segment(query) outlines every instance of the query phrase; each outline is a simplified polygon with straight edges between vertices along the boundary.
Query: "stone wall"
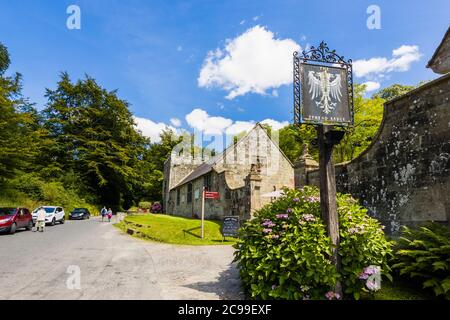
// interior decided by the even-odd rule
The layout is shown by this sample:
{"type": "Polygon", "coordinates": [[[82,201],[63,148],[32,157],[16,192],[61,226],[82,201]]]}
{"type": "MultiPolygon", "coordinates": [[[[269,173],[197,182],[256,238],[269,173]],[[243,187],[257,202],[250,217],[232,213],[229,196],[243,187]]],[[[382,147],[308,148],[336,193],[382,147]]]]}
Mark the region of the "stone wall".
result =
{"type": "MultiPolygon", "coordinates": [[[[400,225],[417,223],[428,220],[448,222],[450,217],[450,74],[447,74],[385,104],[383,122],[372,144],[352,162],[336,165],[336,179],[338,191],[351,194],[360,200],[363,205],[369,209],[370,214],[376,217],[394,233],[399,230],[400,225]]],[[[319,174],[317,169],[308,171],[308,183],[314,185],[319,185],[319,174]]]]}
{"type": "Polygon", "coordinates": [[[189,155],[179,156],[176,151],[173,151],[170,157],[166,160],[164,164],[164,168],[163,193],[163,208],[165,212],[167,207],[168,209],[169,203],[169,191],[185,178],[185,177],[202,163],[197,158],[197,160],[189,155]]]}

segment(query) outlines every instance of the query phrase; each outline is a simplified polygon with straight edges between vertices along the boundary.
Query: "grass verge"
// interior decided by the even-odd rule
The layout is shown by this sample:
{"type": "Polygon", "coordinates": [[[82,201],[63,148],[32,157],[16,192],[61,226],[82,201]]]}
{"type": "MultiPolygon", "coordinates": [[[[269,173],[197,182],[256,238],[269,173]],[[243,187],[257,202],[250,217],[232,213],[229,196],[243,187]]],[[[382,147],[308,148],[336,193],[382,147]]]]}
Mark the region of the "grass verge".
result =
{"type": "Polygon", "coordinates": [[[432,295],[425,291],[421,290],[415,286],[400,280],[396,280],[392,283],[386,280],[382,282],[382,287],[377,293],[371,294],[366,293],[361,295],[361,300],[428,300],[435,299],[432,295]]]}
{"type": "Polygon", "coordinates": [[[205,220],[205,237],[201,240],[201,220],[174,216],[159,214],[144,214],[146,215],[127,216],[125,220],[115,225],[117,227],[123,231],[129,233],[136,237],[161,242],[172,244],[193,245],[227,245],[235,243],[237,239],[231,238],[227,238],[222,242],[222,236],[220,231],[222,222],[216,221],[205,220]]]}

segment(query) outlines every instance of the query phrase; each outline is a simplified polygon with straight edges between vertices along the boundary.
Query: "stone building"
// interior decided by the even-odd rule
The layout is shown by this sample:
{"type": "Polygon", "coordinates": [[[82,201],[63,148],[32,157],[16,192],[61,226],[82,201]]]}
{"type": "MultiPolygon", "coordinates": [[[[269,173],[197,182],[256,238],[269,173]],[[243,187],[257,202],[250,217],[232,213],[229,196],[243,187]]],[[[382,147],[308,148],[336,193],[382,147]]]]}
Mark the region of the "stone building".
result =
{"type": "Polygon", "coordinates": [[[444,74],[450,72],[450,27],[449,27],[441,42],[430,60],[427,65],[427,68],[431,68],[435,73],[444,74]]]}
{"type": "Polygon", "coordinates": [[[220,200],[205,200],[205,219],[219,219],[227,215],[234,215],[244,219],[250,219],[253,212],[272,200],[260,196],[285,187],[294,188],[294,172],[292,164],[265,130],[260,124],[256,124],[246,135],[226,148],[223,153],[204,161],[190,155],[181,155],[173,151],[170,158],[166,160],[164,169],[163,200],[165,213],[189,217],[199,217],[201,213],[201,196],[203,187],[209,191],[218,191],[220,195],[220,200]]]}

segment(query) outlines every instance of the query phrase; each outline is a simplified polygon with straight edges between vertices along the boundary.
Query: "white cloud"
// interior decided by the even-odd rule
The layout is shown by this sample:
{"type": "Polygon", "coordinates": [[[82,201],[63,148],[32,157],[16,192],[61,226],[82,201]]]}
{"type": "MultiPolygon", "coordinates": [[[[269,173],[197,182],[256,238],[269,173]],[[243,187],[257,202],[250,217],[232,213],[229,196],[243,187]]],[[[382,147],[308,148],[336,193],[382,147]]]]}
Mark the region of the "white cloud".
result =
{"type": "Polygon", "coordinates": [[[253,21],[255,21],[259,20],[260,16],[254,16],[253,19],[253,21]]]}
{"type": "Polygon", "coordinates": [[[247,132],[252,129],[255,125],[255,123],[251,121],[237,121],[232,124],[232,125],[227,128],[226,127],[225,133],[228,135],[236,135],[243,132],[247,132]]]}
{"type": "Polygon", "coordinates": [[[177,118],[171,118],[170,121],[172,125],[176,127],[180,127],[181,125],[181,120],[177,118]]]}
{"type": "MultiPolygon", "coordinates": [[[[256,122],[254,121],[234,121],[225,117],[209,115],[206,111],[199,108],[196,108],[186,115],[186,121],[190,127],[209,135],[223,134],[224,133],[228,135],[236,135],[243,132],[247,132],[255,126],[256,122]]],[[[160,142],[160,133],[164,130],[170,129],[177,134],[181,134],[184,129],[179,128],[181,125],[181,120],[177,118],[170,118],[171,125],[161,122],[155,122],[149,119],[134,116],[135,126],[143,135],[150,138],[152,143],[156,143],[160,142]]],[[[264,119],[261,123],[270,125],[275,131],[289,124],[288,121],[284,121],[280,122],[272,119],[264,119]]]]}
{"type": "MultiPolygon", "coordinates": [[[[230,119],[218,116],[211,116],[206,111],[199,108],[196,108],[186,116],[186,120],[189,126],[206,134],[220,134],[224,133],[228,135],[235,135],[239,133],[248,131],[254,127],[256,123],[255,121],[234,121],[230,119]]],[[[264,119],[261,123],[270,125],[276,131],[290,123],[287,121],[280,122],[272,119],[264,119]]]]}
{"type": "Polygon", "coordinates": [[[372,81],[368,81],[362,84],[367,86],[366,87],[365,92],[370,92],[379,89],[381,85],[380,84],[379,82],[372,81]]]}
{"type": "Polygon", "coordinates": [[[281,122],[271,119],[266,119],[262,121],[261,122],[261,123],[270,125],[271,126],[273,130],[278,130],[290,124],[288,123],[290,122],[286,121],[281,122]]]}
{"type": "Polygon", "coordinates": [[[241,20],[239,24],[242,25],[246,22],[245,20],[241,20]]]}
{"type": "Polygon", "coordinates": [[[419,47],[416,45],[411,46],[409,45],[403,45],[400,47],[393,50],[391,59],[384,57],[377,57],[366,60],[365,59],[353,61],[353,69],[357,77],[363,77],[384,76],[385,73],[394,72],[401,72],[408,71],[412,63],[418,61],[422,55],[419,51],[419,47]]]}
{"type": "MultiPolygon", "coordinates": [[[[226,127],[225,133],[228,135],[236,135],[243,132],[247,132],[253,128],[255,126],[256,122],[252,121],[237,121],[232,124],[232,125],[227,128],[226,127]]],[[[285,121],[281,122],[271,119],[266,119],[262,121],[259,123],[266,124],[267,124],[271,126],[273,130],[278,130],[288,125],[288,121],[285,121]]]]}
{"type": "Polygon", "coordinates": [[[231,125],[233,121],[229,119],[222,117],[215,117],[211,116],[205,111],[201,109],[197,108],[190,113],[185,116],[186,120],[189,125],[193,128],[203,132],[206,134],[222,134],[223,130],[231,125]]]}
{"type": "Polygon", "coordinates": [[[166,129],[170,129],[174,131],[175,132],[177,132],[177,129],[171,126],[161,122],[157,123],[149,119],[143,118],[138,117],[134,116],[134,120],[136,124],[136,128],[145,136],[150,138],[152,143],[155,143],[160,142],[160,136],[159,136],[162,131],[166,129]]]}
{"type": "Polygon", "coordinates": [[[199,86],[208,88],[215,87],[219,87],[229,92],[226,99],[231,99],[249,93],[255,93],[265,95],[267,89],[273,89],[292,83],[292,55],[294,51],[299,51],[300,47],[294,40],[288,39],[274,39],[274,33],[264,27],[257,25],[240,35],[234,39],[228,40],[224,50],[217,49],[208,53],[199,74],[198,81],[199,86]]]}
{"type": "Polygon", "coordinates": [[[182,46],[178,46],[176,50],[179,52],[180,52],[184,49],[183,48],[182,46]]]}

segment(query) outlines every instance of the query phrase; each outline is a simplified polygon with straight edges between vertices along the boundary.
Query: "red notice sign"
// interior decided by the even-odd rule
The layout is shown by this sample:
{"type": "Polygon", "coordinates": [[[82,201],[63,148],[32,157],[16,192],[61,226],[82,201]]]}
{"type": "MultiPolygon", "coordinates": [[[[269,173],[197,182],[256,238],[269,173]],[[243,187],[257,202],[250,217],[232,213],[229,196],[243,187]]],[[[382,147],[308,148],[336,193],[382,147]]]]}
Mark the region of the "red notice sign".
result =
{"type": "Polygon", "coordinates": [[[217,192],[205,191],[204,194],[204,198],[207,199],[220,199],[220,196],[219,192],[217,192]]]}

